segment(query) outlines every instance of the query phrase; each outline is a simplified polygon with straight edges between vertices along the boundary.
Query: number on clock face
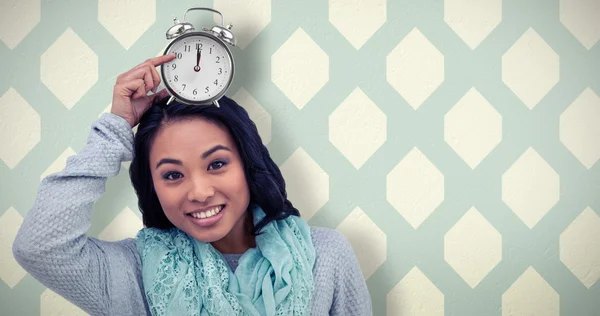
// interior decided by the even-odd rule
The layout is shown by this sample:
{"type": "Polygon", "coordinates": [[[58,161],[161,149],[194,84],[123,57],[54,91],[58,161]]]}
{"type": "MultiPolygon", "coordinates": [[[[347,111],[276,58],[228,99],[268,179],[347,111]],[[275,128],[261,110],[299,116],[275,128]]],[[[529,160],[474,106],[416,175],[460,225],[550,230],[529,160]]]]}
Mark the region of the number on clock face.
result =
{"type": "Polygon", "coordinates": [[[170,62],[163,65],[163,69],[165,84],[170,87],[173,91],[182,97],[191,101],[201,101],[209,99],[217,95],[226,89],[231,79],[232,69],[232,65],[230,56],[225,48],[215,40],[206,36],[196,35],[186,37],[181,39],[170,47],[167,54],[175,54],[177,57],[170,62]]]}

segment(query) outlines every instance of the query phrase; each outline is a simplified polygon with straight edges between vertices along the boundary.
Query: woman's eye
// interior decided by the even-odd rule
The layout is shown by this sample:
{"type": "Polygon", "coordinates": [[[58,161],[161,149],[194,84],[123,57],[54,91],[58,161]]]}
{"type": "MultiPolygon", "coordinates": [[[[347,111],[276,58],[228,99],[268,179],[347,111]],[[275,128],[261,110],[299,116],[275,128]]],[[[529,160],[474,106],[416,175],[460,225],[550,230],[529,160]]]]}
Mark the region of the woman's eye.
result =
{"type": "Polygon", "coordinates": [[[215,161],[210,164],[208,169],[211,170],[216,170],[222,168],[226,163],[222,161],[215,161]]]}
{"type": "Polygon", "coordinates": [[[179,172],[169,172],[163,175],[163,179],[168,180],[176,180],[184,176],[179,172]]]}

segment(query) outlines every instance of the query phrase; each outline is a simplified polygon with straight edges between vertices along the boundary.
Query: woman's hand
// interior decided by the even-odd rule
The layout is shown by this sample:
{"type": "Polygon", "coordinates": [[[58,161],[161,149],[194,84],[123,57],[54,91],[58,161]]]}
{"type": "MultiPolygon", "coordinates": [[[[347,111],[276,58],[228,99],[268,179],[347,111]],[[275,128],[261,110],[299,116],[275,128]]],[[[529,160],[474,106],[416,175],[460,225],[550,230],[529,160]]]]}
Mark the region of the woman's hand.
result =
{"type": "Polygon", "coordinates": [[[146,94],[151,91],[155,92],[160,83],[160,77],[156,69],[156,67],[172,60],[176,57],[173,53],[169,55],[161,56],[146,60],[145,62],[120,75],[117,79],[113,92],[113,99],[111,113],[119,116],[127,120],[132,128],[137,125],[140,119],[145,112],[152,104],[155,99],[168,96],[168,92],[164,89],[157,93],[150,95],[146,94]]]}

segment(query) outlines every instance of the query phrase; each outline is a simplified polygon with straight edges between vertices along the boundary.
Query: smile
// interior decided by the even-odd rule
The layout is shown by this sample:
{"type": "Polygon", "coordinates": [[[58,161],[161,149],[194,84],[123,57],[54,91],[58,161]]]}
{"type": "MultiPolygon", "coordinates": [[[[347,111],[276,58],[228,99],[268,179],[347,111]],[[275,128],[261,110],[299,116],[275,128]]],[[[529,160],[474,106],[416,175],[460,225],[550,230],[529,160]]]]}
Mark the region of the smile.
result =
{"type": "Polygon", "coordinates": [[[186,215],[199,219],[209,218],[214,216],[220,213],[224,206],[225,205],[220,205],[205,211],[189,213],[186,215]]]}

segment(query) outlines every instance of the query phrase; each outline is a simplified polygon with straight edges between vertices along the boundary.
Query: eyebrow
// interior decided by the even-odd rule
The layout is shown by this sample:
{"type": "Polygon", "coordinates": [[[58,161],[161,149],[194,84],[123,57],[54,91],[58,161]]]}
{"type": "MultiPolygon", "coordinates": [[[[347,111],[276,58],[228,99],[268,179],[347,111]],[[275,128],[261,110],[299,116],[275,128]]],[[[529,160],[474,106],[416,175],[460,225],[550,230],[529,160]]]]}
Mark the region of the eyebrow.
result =
{"type": "MultiPolygon", "coordinates": [[[[206,159],[208,157],[212,154],[219,150],[222,150],[231,151],[231,149],[223,145],[216,145],[202,154],[202,159],[206,159]]],[[[181,166],[182,164],[183,163],[179,160],[170,158],[164,158],[159,161],[155,167],[156,168],[157,168],[163,164],[173,164],[181,166]]]]}
{"type": "Polygon", "coordinates": [[[182,164],[183,163],[179,160],[174,159],[170,158],[162,158],[157,164],[155,168],[156,169],[160,166],[164,164],[173,164],[181,166],[182,164]]]}
{"type": "Polygon", "coordinates": [[[202,159],[205,159],[215,152],[219,150],[223,150],[230,151],[231,153],[231,149],[223,145],[216,145],[202,154],[202,159]]]}

